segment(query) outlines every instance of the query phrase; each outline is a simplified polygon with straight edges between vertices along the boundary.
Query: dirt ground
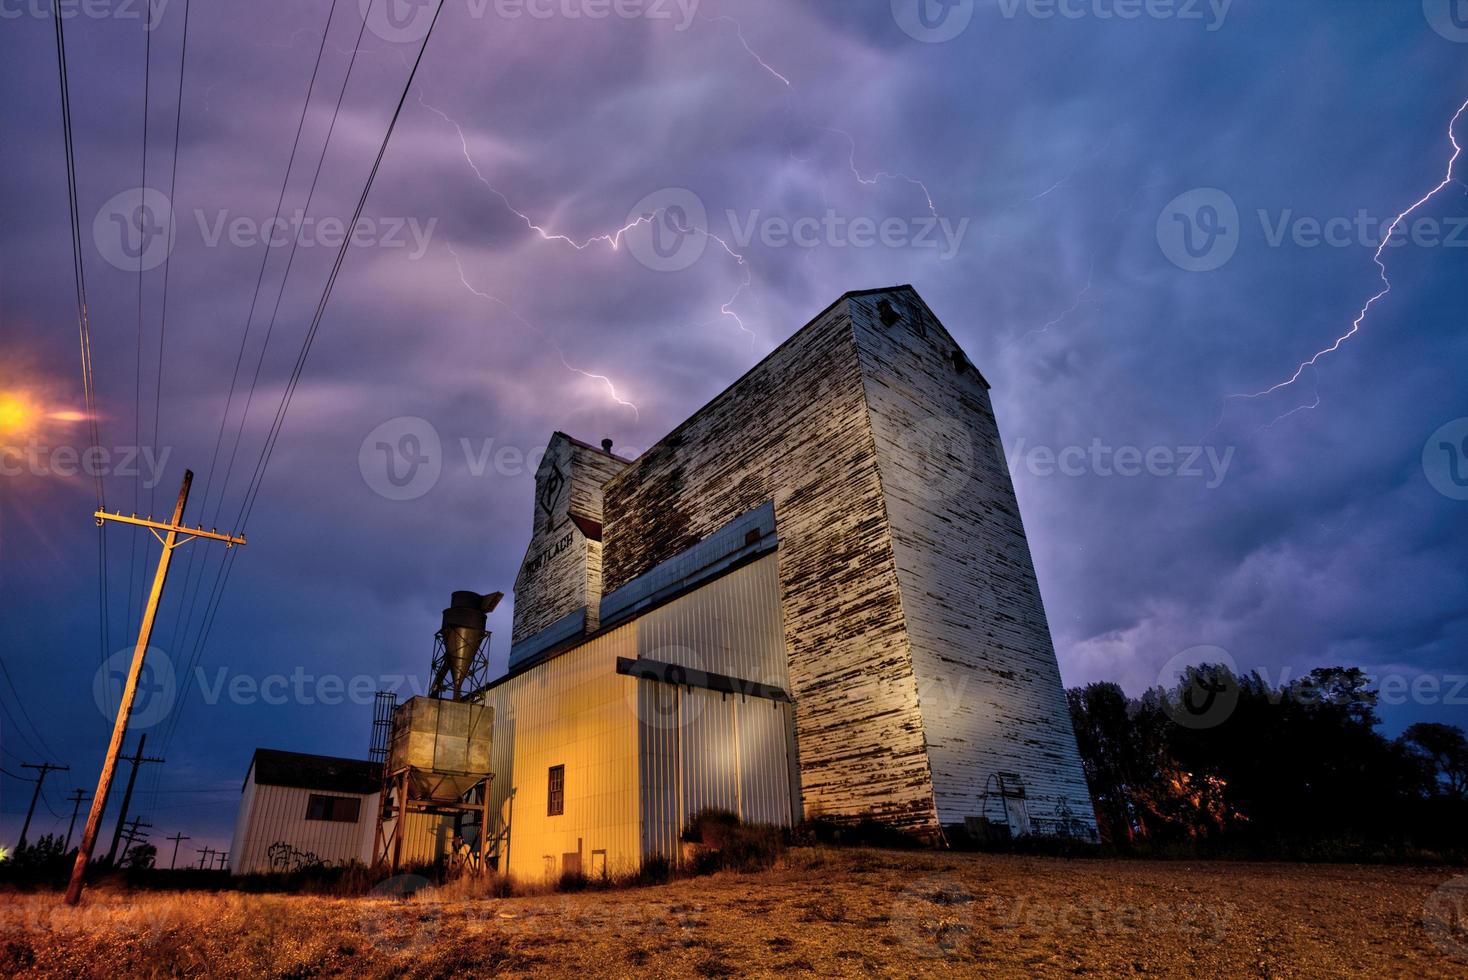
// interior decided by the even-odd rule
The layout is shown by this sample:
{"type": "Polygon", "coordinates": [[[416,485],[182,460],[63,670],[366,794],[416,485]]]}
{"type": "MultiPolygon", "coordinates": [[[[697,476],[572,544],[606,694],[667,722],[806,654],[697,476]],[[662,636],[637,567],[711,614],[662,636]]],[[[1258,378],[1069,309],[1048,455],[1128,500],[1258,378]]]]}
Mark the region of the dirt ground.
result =
{"type": "Polygon", "coordinates": [[[92,893],[80,909],[64,908],[52,894],[0,895],[0,975],[109,976],[519,975],[592,976],[879,975],[1303,977],[1332,976],[1468,976],[1468,878],[1450,870],[1367,866],[1152,862],[867,851],[796,850],[769,873],[723,874],[653,887],[471,901],[425,891],[410,901],[200,893],[92,893]]]}

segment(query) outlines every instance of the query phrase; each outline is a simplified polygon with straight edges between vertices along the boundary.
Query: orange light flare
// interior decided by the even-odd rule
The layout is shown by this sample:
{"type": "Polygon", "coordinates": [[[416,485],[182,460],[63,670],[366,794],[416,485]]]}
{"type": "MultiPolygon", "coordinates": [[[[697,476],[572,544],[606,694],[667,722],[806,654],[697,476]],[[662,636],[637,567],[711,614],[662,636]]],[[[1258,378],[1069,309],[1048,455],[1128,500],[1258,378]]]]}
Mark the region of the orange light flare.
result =
{"type": "Polygon", "coordinates": [[[48,409],[37,394],[22,389],[0,390],[0,438],[8,441],[28,438],[41,435],[48,422],[75,423],[87,421],[90,417],[87,413],[70,409],[48,409]]]}

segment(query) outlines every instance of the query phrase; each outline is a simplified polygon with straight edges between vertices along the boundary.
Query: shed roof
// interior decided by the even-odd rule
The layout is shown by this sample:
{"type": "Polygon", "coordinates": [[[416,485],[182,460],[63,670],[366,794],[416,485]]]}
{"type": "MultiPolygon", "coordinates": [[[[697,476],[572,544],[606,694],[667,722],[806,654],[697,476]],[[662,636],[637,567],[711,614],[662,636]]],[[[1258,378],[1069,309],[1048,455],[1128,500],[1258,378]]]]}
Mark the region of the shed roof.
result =
{"type": "Polygon", "coordinates": [[[250,768],[256,785],[269,785],[365,795],[380,791],[383,770],[380,764],[363,760],[348,759],[262,748],[256,748],[250,768]]]}

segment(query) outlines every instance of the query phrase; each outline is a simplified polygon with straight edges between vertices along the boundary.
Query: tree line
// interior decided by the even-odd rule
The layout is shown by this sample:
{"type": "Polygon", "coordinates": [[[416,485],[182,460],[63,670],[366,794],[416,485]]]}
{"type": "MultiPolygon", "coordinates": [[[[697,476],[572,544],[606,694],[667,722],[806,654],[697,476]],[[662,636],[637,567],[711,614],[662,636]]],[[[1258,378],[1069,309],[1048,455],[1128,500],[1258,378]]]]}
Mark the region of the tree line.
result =
{"type": "Polygon", "coordinates": [[[1468,827],[1468,739],[1458,726],[1426,722],[1414,724],[1394,739],[1381,734],[1377,691],[1360,668],[1322,667],[1295,681],[1274,687],[1255,671],[1242,676],[1226,665],[1206,664],[1186,669],[1176,685],[1129,698],[1116,683],[1095,683],[1066,692],[1103,842],[1121,850],[1202,853],[1329,859],[1463,858],[1468,827]]]}

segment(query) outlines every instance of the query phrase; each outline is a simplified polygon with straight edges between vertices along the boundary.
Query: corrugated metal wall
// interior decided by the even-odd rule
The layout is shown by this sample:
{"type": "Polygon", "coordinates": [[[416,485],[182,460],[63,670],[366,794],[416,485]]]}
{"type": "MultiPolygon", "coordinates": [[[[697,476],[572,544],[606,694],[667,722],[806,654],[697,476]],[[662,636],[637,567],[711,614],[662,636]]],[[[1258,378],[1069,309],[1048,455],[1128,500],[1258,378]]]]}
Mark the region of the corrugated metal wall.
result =
{"type": "Polygon", "coordinates": [[[501,832],[509,828],[508,859],[502,855],[501,866],[520,879],[537,879],[562,872],[567,854],[578,854],[582,869],[591,869],[593,852],[604,852],[608,873],[634,872],[640,864],[637,782],[636,681],[616,672],[617,657],[633,657],[636,649],[632,626],[610,631],[572,652],[546,662],[489,690],[485,700],[495,708],[492,801],[501,832]],[[547,813],[549,767],[565,766],[564,814],[553,816],[547,813]]]}
{"type": "Polygon", "coordinates": [[[711,808],[733,811],[746,821],[790,826],[794,818],[792,775],[793,722],[790,704],[755,697],[676,687],[647,679],[639,680],[639,752],[642,764],[639,796],[642,815],[642,843],[645,856],[659,854],[676,859],[685,819],[701,810],[711,808]]]}
{"type": "Polygon", "coordinates": [[[327,864],[357,861],[370,863],[377,808],[378,794],[363,797],[342,793],[321,793],[317,795],[351,797],[360,800],[358,819],[354,823],[331,821],[307,820],[306,815],[312,790],[296,788],[254,784],[252,780],[242,801],[241,814],[230,856],[230,865],[235,874],[271,870],[268,852],[273,843],[285,843],[301,852],[310,852],[327,864]]]}
{"type": "Polygon", "coordinates": [[[771,554],[712,582],[635,620],[637,631],[637,653],[642,658],[699,669],[775,686],[788,691],[790,686],[781,617],[777,554],[771,554]]]}

